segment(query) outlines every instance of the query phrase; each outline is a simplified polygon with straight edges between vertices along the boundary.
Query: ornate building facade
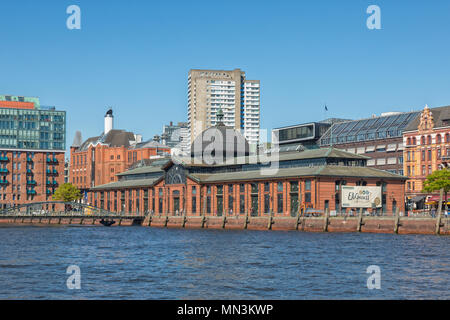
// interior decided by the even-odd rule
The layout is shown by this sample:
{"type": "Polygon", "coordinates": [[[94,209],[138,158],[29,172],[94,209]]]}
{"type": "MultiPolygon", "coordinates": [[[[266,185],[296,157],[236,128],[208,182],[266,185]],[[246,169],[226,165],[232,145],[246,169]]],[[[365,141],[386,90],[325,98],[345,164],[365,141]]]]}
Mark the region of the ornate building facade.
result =
{"type": "Polygon", "coordinates": [[[406,183],[406,193],[409,199],[413,199],[425,201],[425,196],[422,192],[424,182],[427,176],[433,172],[449,166],[450,160],[450,106],[435,108],[430,109],[427,105],[419,116],[405,128],[403,136],[403,142],[405,146],[404,155],[404,174],[409,178],[406,183]]]}

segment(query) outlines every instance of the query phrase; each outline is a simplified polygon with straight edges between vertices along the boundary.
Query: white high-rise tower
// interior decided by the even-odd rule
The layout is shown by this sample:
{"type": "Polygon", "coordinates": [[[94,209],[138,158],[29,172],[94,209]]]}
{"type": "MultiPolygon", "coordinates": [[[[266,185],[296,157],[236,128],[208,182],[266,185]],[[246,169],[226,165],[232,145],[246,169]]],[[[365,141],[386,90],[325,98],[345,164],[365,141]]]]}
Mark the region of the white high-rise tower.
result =
{"type": "Polygon", "coordinates": [[[245,80],[245,73],[238,69],[230,71],[222,70],[205,70],[193,69],[189,71],[188,80],[188,118],[191,142],[203,131],[208,128],[217,124],[216,113],[221,108],[223,112],[223,123],[227,126],[237,129],[241,129],[243,134],[250,144],[258,144],[259,140],[260,118],[260,80],[245,80]]]}

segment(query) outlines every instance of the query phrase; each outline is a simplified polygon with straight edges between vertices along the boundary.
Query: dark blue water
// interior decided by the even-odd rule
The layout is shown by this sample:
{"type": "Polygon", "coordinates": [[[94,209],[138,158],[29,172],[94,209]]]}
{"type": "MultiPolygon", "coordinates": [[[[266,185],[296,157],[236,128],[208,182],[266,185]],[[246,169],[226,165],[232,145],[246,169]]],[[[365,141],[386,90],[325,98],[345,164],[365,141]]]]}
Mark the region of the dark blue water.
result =
{"type": "Polygon", "coordinates": [[[353,234],[284,232],[162,229],[137,227],[48,227],[0,228],[0,299],[250,299],[450,299],[450,237],[414,235],[353,234]],[[81,272],[81,290],[69,290],[65,282],[69,276],[66,272],[68,265],[79,265],[81,272]],[[381,289],[368,290],[366,269],[370,265],[378,265],[381,270],[381,289]]]}

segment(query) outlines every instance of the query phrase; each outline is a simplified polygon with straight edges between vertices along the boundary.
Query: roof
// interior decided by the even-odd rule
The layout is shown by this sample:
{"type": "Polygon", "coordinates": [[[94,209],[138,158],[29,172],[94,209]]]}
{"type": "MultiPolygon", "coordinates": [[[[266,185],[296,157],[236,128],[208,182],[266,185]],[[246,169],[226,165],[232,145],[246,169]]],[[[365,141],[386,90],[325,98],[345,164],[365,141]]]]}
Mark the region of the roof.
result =
{"type": "Polygon", "coordinates": [[[81,145],[80,150],[82,151],[87,150],[90,144],[95,145],[99,143],[108,145],[110,147],[124,147],[128,148],[131,144],[131,143],[135,141],[135,137],[134,133],[125,131],[126,130],[120,130],[112,129],[105,135],[103,134],[99,136],[89,138],[81,145]]]}
{"type": "Polygon", "coordinates": [[[153,140],[150,140],[142,142],[136,144],[132,147],[133,149],[148,148],[163,148],[170,149],[170,147],[153,140]]]}
{"type": "Polygon", "coordinates": [[[116,176],[122,176],[127,175],[125,176],[131,175],[147,173],[150,173],[163,172],[163,169],[160,167],[162,166],[142,166],[144,167],[140,167],[133,169],[129,170],[116,174],[116,176]]]}
{"type": "Polygon", "coordinates": [[[260,180],[265,180],[277,178],[317,177],[323,176],[326,177],[349,177],[372,178],[389,179],[406,180],[407,177],[380,170],[374,168],[362,167],[339,166],[329,165],[323,165],[325,166],[306,167],[288,168],[278,169],[275,174],[263,175],[264,171],[259,170],[221,173],[207,174],[189,174],[189,177],[198,182],[207,183],[231,181],[260,180]]]}
{"type": "MultiPolygon", "coordinates": [[[[448,126],[443,123],[444,120],[450,120],[450,106],[442,106],[444,107],[430,108],[430,110],[432,114],[434,123],[434,127],[437,128],[441,127],[448,126]]],[[[420,121],[420,112],[418,116],[405,127],[404,131],[413,131],[418,130],[418,128],[420,121]]]]}
{"type": "Polygon", "coordinates": [[[342,158],[358,160],[365,160],[370,159],[370,157],[358,154],[351,153],[337,148],[319,148],[315,149],[310,149],[302,151],[298,151],[278,153],[253,155],[244,157],[238,157],[230,159],[224,163],[220,164],[209,165],[204,163],[200,163],[199,159],[195,158],[194,159],[187,157],[173,157],[173,162],[179,162],[184,165],[193,167],[204,166],[215,167],[240,164],[251,164],[273,162],[307,159],[324,158],[342,158]]]}
{"type": "Polygon", "coordinates": [[[203,157],[204,153],[209,155],[213,152],[217,155],[222,155],[225,157],[231,156],[232,157],[248,155],[250,148],[247,140],[240,132],[232,127],[225,126],[222,122],[218,122],[215,126],[209,127],[196,137],[191,145],[191,156],[199,157],[203,157]]]}
{"type": "Polygon", "coordinates": [[[128,188],[141,187],[150,187],[152,186],[162,178],[162,176],[161,176],[153,178],[137,179],[136,179],[121,181],[114,182],[97,186],[91,188],[91,190],[99,190],[128,188]]]}
{"type": "Polygon", "coordinates": [[[358,120],[356,120],[334,123],[330,129],[321,137],[320,142],[321,146],[330,145],[332,137],[333,144],[337,144],[362,141],[382,139],[398,137],[402,137],[403,132],[408,125],[416,118],[420,115],[420,112],[403,112],[393,114],[358,120]]]}

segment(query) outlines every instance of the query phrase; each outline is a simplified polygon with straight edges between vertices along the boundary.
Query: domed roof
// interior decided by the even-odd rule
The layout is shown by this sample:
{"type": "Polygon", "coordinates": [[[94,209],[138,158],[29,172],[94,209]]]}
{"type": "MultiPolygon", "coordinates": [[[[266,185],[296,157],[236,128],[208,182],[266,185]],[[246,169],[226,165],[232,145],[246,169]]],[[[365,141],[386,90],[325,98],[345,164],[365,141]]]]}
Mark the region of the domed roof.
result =
{"type": "Polygon", "coordinates": [[[219,164],[223,163],[228,159],[243,156],[248,156],[250,148],[248,142],[240,132],[231,127],[227,127],[221,121],[216,125],[205,130],[198,136],[194,140],[191,146],[191,157],[208,164],[219,164]]]}

